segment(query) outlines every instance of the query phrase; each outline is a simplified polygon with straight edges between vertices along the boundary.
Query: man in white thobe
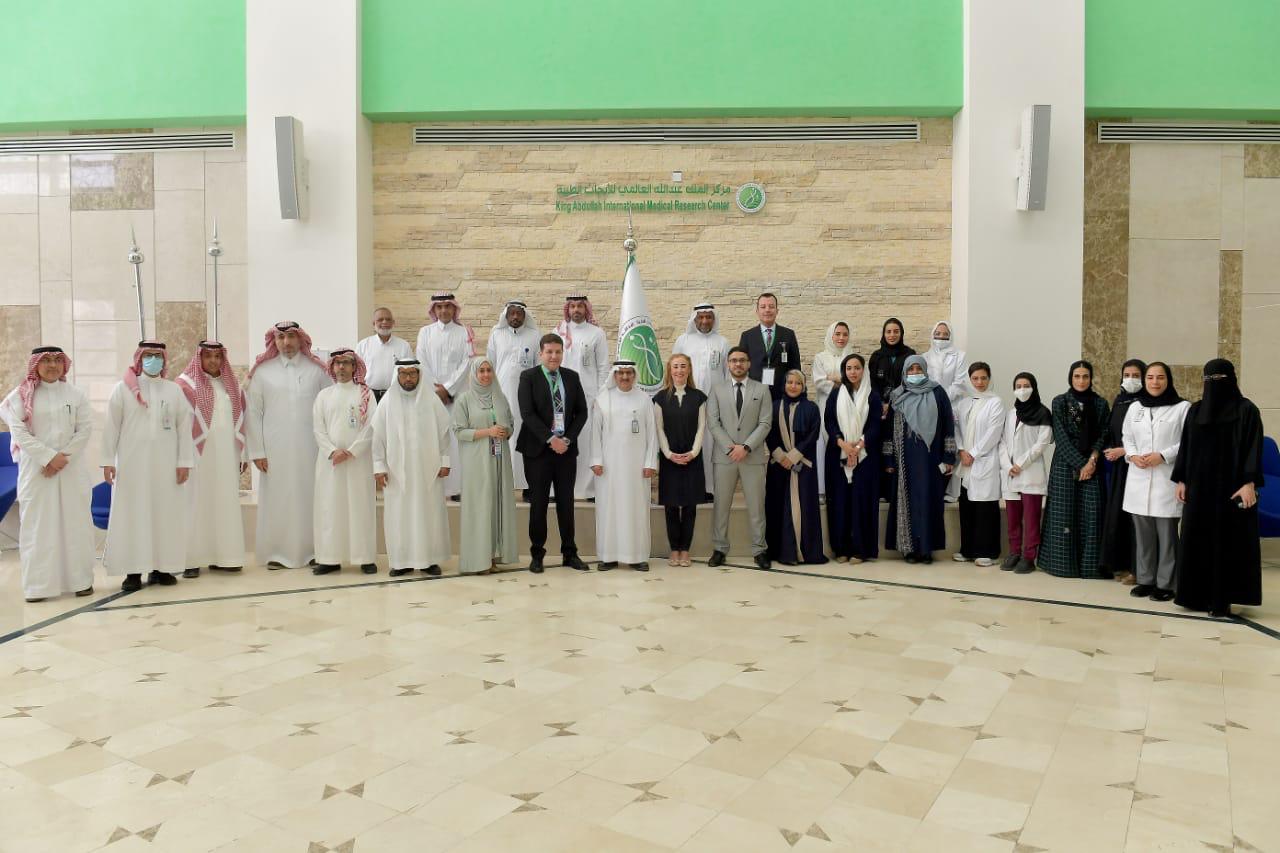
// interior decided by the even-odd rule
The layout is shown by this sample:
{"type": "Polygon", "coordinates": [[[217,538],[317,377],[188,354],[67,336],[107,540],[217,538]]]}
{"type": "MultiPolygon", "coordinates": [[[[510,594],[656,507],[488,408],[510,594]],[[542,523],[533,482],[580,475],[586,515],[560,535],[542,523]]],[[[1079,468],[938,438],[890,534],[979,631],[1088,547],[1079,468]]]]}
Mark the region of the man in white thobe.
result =
{"type": "MultiPolygon", "coordinates": [[[[489,337],[486,354],[495,372],[499,387],[508,401],[517,400],[520,373],[538,364],[541,334],[534,317],[524,302],[513,300],[506,303],[489,337]]],[[[528,483],[525,473],[522,454],[514,451],[511,456],[514,484],[516,488],[527,491],[528,483]]],[[[517,404],[511,408],[514,422],[513,435],[519,434],[521,419],[517,404]]]]}
{"type": "Polygon", "coordinates": [[[94,540],[90,510],[91,478],[87,447],[91,432],[91,407],[86,394],[66,380],[71,361],[62,349],[53,345],[32,349],[25,380],[0,403],[0,417],[10,426],[13,455],[19,464],[17,492],[20,525],[19,546],[23,592],[27,602],[37,602],[69,592],[85,597],[93,592],[94,540]]]}
{"type": "MultiPolygon", "coordinates": [[[[576,372],[580,378],[589,413],[593,412],[592,403],[609,377],[611,363],[605,333],[597,324],[591,304],[585,295],[574,294],[566,297],[562,320],[556,330],[564,342],[563,366],[576,372]]],[[[575,499],[591,499],[595,493],[595,478],[590,472],[592,454],[590,444],[594,432],[591,420],[595,415],[589,414],[589,420],[580,437],[575,485],[575,499]]]]}
{"type": "Polygon", "coordinates": [[[623,561],[638,571],[647,571],[651,544],[650,518],[651,482],[657,468],[658,446],[654,409],[649,394],[635,387],[636,371],[634,361],[614,361],[610,378],[594,403],[591,470],[597,479],[596,496],[596,537],[600,571],[609,571],[623,561]]]}
{"type": "Polygon", "coordinates": [[[167,350],[162,342],[141,341],[131,364],[109,397],[102,449],[103,478],[114,487],[103,564],[109,575],[126,575],[121,589],[132,592],[142,588],[142,573],[149,573],[148,582],[167,586],[177,583],[174,573],[184,571],[186,555],[186,496],[184,487],[193,465],[192,415],[190,406],[178,385],[164,378],[167,350]]]}
{"type": "Polygon", "coordinates": [[[413,347],[405,340],[393,334],[394,320],[392,312],[387,307],[379,307],[374,311],[372,323],[375,333],[363,339],[357,344],[356,353],[366,365],[368,386],[378,402],[395,380],[395,360],[414,357],[413,347]]]}
{"type": "Polygon", "coordinates": [[[339,571],[343,563],[359,565],[364,574],[376,574],[375,492],[371,451],[372,418],[377,404],[365,382],[365,365],[352,349],[337,349],[330,354],[327,370],[334,383],[320,391],[313,406],[314,433],[318,448],[315,466],[314,525],[317,563],[312,572],[317,575],[339,571]]]}
{"type": "MultiPolygon", "coordinates": [[[[466,390],[468,384],[470,360],[474,355],[474,332],[470,326],[461,323],[461,307],[452,293],[433,294],[429,315],[435,322],[420,329],[417,341],[416,356],[426,374],[422,379],[431,378],[434,383],[435,393],[451,416],[454,398],[466,390]]],[[[452,500],[461,496],[462,482],[456,436],[451,433],[448,454],[455,463],[444,485],[446,495],[452,500]]]]}
{"type": "Polygon", "coordinates": [[[188,507],[187,520],[188,537],[184,578],[197,578],[203,566],[220,571],[240,572],[245,558],[244,526],[240,499],[240,476],[245,471],[244,397],[222,344],[215,341],[201,341],[185,371],[176,380],[192,409],[192,431],[195,453],[193,470],[187,486],[188,507]]]}
{"type": "Polygon", "coordinates": [[[246,433],[249,457],[258,471],[258,509],[255,550],[258,560],[270,569],[300,568],[314,561],[313,499],[317,448],[314,434],[313,405],[320,390],[330,384],[327,365],[311,352],[312,338],[295,322],[281,322],[266,330],[264,350],[249,373],[246,433]]]}
{"type": "Polygon", "coordinates": [[[450,533],[442,483],[450,472],[449,441],[452,420],[439,397],[428,388],[421,388],[421,374],[417,360],[402,360],[397,363],[397,382],[379,405],[373,419],[373,468],[376,480],[384,491],[384,531],[391,577],[410,574],[416,568],[434,577],[441,574],[440,564],[451,554],[450,533]]]}
{"type": "MultiPolygon", "coordinates": [[[[728,381],[727,364],[728,341],[719,332],[718,316],[713,304],[705,302],[694,306],[685,333],[678,337],[672,349],[672,354],[685,354],[691,359],[693,380],[697,388],[709,396],[717,385],[728,381]]],[[[706,430],[701,454],[705,477],[704,503],[713,501],[713,439],[710,430],[706,430]]]]}

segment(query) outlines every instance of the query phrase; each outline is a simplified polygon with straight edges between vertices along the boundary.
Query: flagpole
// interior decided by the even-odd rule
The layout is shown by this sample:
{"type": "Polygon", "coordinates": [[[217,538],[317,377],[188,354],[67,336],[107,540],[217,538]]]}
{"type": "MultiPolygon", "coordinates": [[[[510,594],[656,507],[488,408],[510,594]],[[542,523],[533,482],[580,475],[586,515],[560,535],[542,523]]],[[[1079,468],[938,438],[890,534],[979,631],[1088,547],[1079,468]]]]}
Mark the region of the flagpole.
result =
{"type": "Polygon", "coordinates": [[[206,253],[212,258],[213,292],[213,341],[220,341],[219,332],[219,308],[220,304],[219,295],[218,266],[218,259],[222,253],[218,236],[218,223],[216,215],[214,221],[213,237],[206,253]]]}
{"type": "Polygon", "coordinates": [[[136,233],[131,225],[131,236],[132,244],[127,257],[128,261],[133,267],[134,271],[135,287],[137,291],[138,313],[140,332],[140,340],[147,340],[145,328],[145,317],[143,293],[140,267],[145,259],[137,244],[136,233]]]}
{"type": "Polygon", "coordinates": [[[626,209],[628,218],[627,231],[627,235],[623,243],[623,248],[633,257],[637,247],[637,243],[634,237],[631,209],[631,205],[629,203],[626,209]]]}

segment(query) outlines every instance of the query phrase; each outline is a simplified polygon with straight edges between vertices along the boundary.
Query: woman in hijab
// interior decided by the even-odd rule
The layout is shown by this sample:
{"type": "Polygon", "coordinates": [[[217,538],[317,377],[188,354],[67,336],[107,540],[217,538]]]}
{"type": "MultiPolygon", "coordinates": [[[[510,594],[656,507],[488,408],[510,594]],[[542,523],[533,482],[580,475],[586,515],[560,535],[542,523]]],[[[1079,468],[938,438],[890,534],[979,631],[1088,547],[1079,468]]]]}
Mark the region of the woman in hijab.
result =
{"type": "Polygon", "coordinates": [[[932,563],[932,551],[945,549],[943,502],[946,480],[953,472],[957,457],[954,418],[946,391],[928,377],[925,358],[912,354],[905,359],[903,382],[892,394],[889,428],[884,441],[888,457],[886,470],[894,474],[885,537],[885,548],[902,552],[907,563],[932,563]]]}
{"type": "Polygon", "coordinates": [[[1170,476],[1178,454],[1185,418],[1190,405],[1177,394],[1169,367],[1162,362],[1153,362],[1146,368],[1143,389],[1129,407],[1122,426],[1125,457],[1130,467],[1123,496],[1124,511],[1131,516],[1135,539],[1135,585],[1129,594],[1135,597],[1150,597],[1155,601],[1168,601],[1174,597],[1175,560],[1179,520],[1183,509],[1176,497],[1176,488],[1170,476]]]}
{"type": "Polygon", "coordinates": [[[1001,495],[1001,471],[999,461],[999,446],[1003,432],[1005,415],[1003,401],[990,389],[991,369],[986,362],[976,361],[968,367],[968,392],[962,396],[956,408],[959,454],[959,469],[953,480],[959,480],[960,549],[952,555],[957,563],[972,560],[980,567],[992,567],[1001,553],[999,500],[1001,495]]]}
{"type": "Polygon", "coordinates": [[[1051,409],[1055,447],[1048,485],[1048,505],[1044,520],[1038,566],[1048,573],[1059,577],[1100,578],[1105,577],[1099,565],[1104,499],[1099,468],[1109,417],[1109,405],[1092,389],[1093,369],[1089,362],[1082,360],[1072,363],[1069,373],[1070,390],[1054,398],[1051,409]]]}
{"type": "Polygon", "coordinates": [[[1135,549],[1133,520],[1124,507],[1125,488],[1130,466],[1126,458],[1122,432],[1125,419],[1130,407],[1140,394],[1147,369],[1146,364],[1138,359],[1129,359],[1122,367],[1121,390],[1113,401],[1103,454],[1107,462],[1106,508],[1104,522],[1100,567],[1104,575],[1110,572],[1116,580],[1128,585],[1134,584],[1134,567],[1135,549]]]}
{"type": "Polygon", "coordinates": [[[1192,610],[1205,611],[1216,617],[1230,617],[1232,604],[1260,605],[1262,598],[1257,490],[1263,486],[1262,460],[1263,426],[1258,408],[1241,394],[1233,364],[1225,359],[1214,359],[1205,364],[1203,398],[1189,407],[1172,475],[1178,500],[1184,503],[1176,568],[1176,604],[1192,610]]]}
{"type": "Polygon", "coordinates": [[[1006,506],[1010,552],[1001,565],[1002,570],[1026,575],[1034,570],[1041,538],[1041,516],[1048,480],[1048,466],[1045,455],[1053,441],[1052,418],[1050,412],[1041,402],[1036,378],[1032,373],[1022,372],[1015,376],[1013,387],[1015,405],[1006,417],[1000,449],[1000,464],[1003,475],[1003,495],[1006,506]]]}
{"type": "Polygon", "coordinates": [[[817,406],[805,396],[805,376],[800,370],[787,372],[784,397],[773,401],[773,422],[766,441],[770,456],[767,468],[765,502],[768,555],[787,566],[802,563],[822,564],[827,562],[823,547],[817,487],[817,467],[820,463],[816,451],[821,419],[817,406]]]}
{"type": "Polygon", "coordinates": [[[669,565],[690,566],[691,561],[689,550],[692,544],[697,505],[704,495],[706,483],[702,461],[703,437],[706,430],[706,395],[695,387],[691,357],[684,354],[673,354],[668,361],[662,389],[653,397],[655,423],[659,448],[658,471],[658,503],[665,508],[666,524],[670,550],[669,565]]]}
{"type": "MultiPolygon", "coordinates": [[[[927,364],[928,376],[945,390],[953,407],[957,412],[957,429],[961,429],[962,423],[958,410],[962,402],[972,389],[966,379],[966,353],[956,347],[949,321],[944,320],[936,323],[932,330],[929,347],[923,354],[927,364]]],[[[960,499],[961,478],[957,476],[948,479],[945,499],[946,503],[955,503],[960,499]]]]}
{"type": "Polygon", "coordinates": [[[458,570],[463,574],[487,574],[502,563],[513,563],[518,559],[517,551],[514,483],[509,440],[513,430],[513,416],[508,402],[497,384],[492,364],[486,356],[471,359],[469,388],[455,399],[452,416],[462,462],[466,498],[461,505],[461,539],[458,570]]]}
{"type": "MultiPolygon", "coordinates": [[[[852,350],[849,343],[850,328],[844,321],[837,321],[828,327],[825,340],[824,350],[815,355],[812,372],[816,395],[816,403],[820,413],[825,413],[828,399],[834,390],[839,388],[841,382],[839,370],[842,360],[852,350]]],[[[820,433],[817,447],[819,494],[826,495],[826,485],[825,466],[821,461],[825,459],[828,440],[828,433],[824,423],[820,433]]]]}
{"type": "MultiPolygon", "coordinates": [[[[889,419],[890,396],[902,383],[902,376],[906,358],[915,354],[915,350],[906,345],[904,327],[899,319],[891,317],[883,323],[879,348],[872,353],[868,365],[872,387],[882,401],[880,416],[882,422],[880,431],[884,441],[884,452],[888,452],[888,426],[885,422],[889,419]]],[[[881,497],[887,501],[894,488],[893,478],[886,474],[881,477],[881,497]]]]}
{"type": "Polygon", "coordinates": [[[861,563],[878,557],[880,426],[880,397],[872,388],[865,369],[865,361],[861,355],[851,354],[844,357],[839,368],[841,380],[835,393],[831,394],[826,404],[824,419],[829,440],[826,450],[828,535],[836,562],[861,563]]]}

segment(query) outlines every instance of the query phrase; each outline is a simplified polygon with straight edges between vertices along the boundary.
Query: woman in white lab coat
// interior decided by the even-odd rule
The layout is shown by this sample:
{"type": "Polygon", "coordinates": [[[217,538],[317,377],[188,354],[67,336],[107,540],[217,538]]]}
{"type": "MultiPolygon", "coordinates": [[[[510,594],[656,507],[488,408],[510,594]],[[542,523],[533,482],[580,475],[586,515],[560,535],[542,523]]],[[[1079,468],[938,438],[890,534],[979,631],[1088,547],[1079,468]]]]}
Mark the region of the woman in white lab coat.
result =
{"type": "Polygon", "coordinates": [[[1027,372],[1019,372],[1015,377],[1013,385],[1015,404],[1006,416],[999,453],[1003,492],[1006,508],[1010,552],[1001,565],[1002,570],[1023,574],[1034,571],[1040,543],[1041,517],[1046,493],[1053,442],[1052,415],[1041,401],[1035,376],[1027,372]]]}
{"type": "MultiPolygon", "coordinates": [[[[960,402],[970,390],[966,381],[966,352],[956,347],[949,321],[945,320],[937,322],[932,330],[929,347],[923,354],[927,364],[928,376],[945,390],[954,409],[958,409],[960,402]]],[[[960,477],[954,475],[947,482],[944,500],[948,503],[955,503],[960,497],[960,477]]],[[[960,422],[957,415],[957,439],[959,435],[960,422]]]]}
{"type": "Polygon", "coordinates": [[[999,397],[990,390],[991,369],[987,363],[979,361],[968,367],[969,390],[957,403],[956,418],[959,461],[953,480],[959,480],[959,502],[961,545],[952,558],[958,562],[973,560],[981,567],[991,566],[1000,555],[1000,531],[999,502],[1001,495],[1001,473],[998,453],[1004,425],[1004,407],[999,397]]]}
{"type": "Polygon", "coordinates": [[[1161,361],[1147,365],[1143,389],[1128,410],[1122,428],[1125,455],[1129,465],[1123,508],[1133,518],[1136,548],[1135,570],[1136,584],[1129,593],[1135,597],[1149,597],[1155,601],[1168,601],[1174,597],[1176,551],[1182,506],[1176,496],[1176,485],[1171,478],[1190,404],[1177,394],[1169,367],[1161,361]]]}

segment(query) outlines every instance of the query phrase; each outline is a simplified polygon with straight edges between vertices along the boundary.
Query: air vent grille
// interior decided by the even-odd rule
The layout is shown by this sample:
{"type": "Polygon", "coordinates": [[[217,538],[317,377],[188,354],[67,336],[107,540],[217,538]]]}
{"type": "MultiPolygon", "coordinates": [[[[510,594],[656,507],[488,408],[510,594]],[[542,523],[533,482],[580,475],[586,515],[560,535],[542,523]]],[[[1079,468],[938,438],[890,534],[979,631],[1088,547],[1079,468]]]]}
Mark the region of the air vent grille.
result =
{"type": "Polygon", "coordinates": [[[554,125],[512,126],[418,126],[413,129],[413,143],[420,145],[588,144],[603,143],[648,144],[765,143],[864,141],[920,141],[920,123],[913,121],[851,124],[769,124],[754,125],[698,124],[657,125],[653,124],[560,126],[554,125]]]}
{"type": "Polygon", "coordinates": [[[1236,143],[1263,144],[1280,143],[1280,125],[1273,124],[1261,125],[1184,124],[1115,123],[1099,122],[1098,141],[1102,143],[1127,143],[1150,142],[1181,143],[1230,144],[1236,143]]]}
{"type": "Polygon", "coordinates": [[[0,155],[101,152],[106,153],[179,150],[235,149],[235,131],[211,131],[194,133],[115,134],[62,136],[54,137],[12,137],[0,138],[0,155]]]}

